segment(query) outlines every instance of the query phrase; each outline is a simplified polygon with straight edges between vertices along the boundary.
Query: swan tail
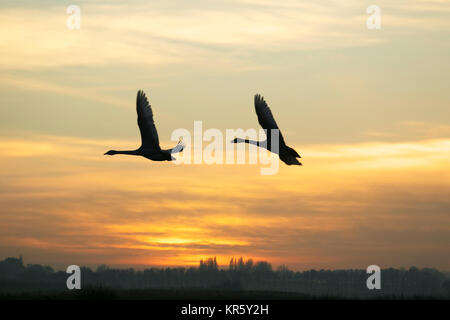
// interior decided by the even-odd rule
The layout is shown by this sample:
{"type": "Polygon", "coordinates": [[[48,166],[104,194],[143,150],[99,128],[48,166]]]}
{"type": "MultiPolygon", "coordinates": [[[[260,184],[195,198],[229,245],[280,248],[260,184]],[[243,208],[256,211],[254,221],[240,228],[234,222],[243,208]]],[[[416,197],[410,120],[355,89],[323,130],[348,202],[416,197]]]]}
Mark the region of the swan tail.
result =
{"type": "Polygon", "coordinates": [[[297,158],[301,158],[301,156],[292,148],[288,146],[286,146],[286,148],[289,154],[294,157],[297,158]]]}
{"type": "Polygon", "coordinates": [[[182,141],[181,138],[178,143],[175,147],[171,149],[171,153],[173,154],[178,153],[183,151],[185,147],[185,145],[182,141]]]}
{"type": "Polygon", "coordinates": [[[290,158],[285,160],[284,162],[288,165],[297,165],[302,166],[302,163],[298,161],[298,159],[294,157],[290,157],[290,158]]]}

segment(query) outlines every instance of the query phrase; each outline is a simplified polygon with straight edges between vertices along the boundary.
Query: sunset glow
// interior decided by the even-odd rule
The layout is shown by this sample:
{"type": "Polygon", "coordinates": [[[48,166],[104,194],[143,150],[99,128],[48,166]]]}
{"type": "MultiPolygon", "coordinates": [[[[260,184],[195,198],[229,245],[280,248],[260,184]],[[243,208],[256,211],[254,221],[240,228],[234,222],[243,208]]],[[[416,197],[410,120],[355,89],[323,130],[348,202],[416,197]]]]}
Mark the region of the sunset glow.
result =
{"type": "MultiPolygon", "coordinates": [[[[448,251],[448,246],[435,246],[436,239],[448,240],[449,224],[447,192],[450,186],[449,166],[450,139],[395,143],[368,143],[347,145],[303,146],[305,167],[293,170],[286,166],[281,167],[278,176],[259,176],[257,165],[194,165],[154,164],[136,159],[120,158],[105,162],[102,153],[104,141],[34,135],[23,139],[3,139],[0,143],[4,152],[1,162],[3,211],[10,214],[2,216],[2,225],[9,227],[0,236],[6,251],[20,249],[22,253],[35,259],[49,252],[57,253],[58,261],[69,263],[73,256],[82,255],[86,262],[92,264],[100,263],[138,265],[194,265],[202,258],[217,256],[219,264],[227,264],[232,257],[258,258],[291,265],[298,268],[335,266],[344,267],[367,263],[374,257],[390,265],[403,265],[408,258],[403,256],[420,248],[430,253],[448,251]],[[332,251],[341,252],[338,256],[329,257],[332,251]],[[22,154],[19,150],[31,150],[31,154],[22,154]],[[397,239],[399,232],[406,237],[397,239]]],[[[123,143],[132,145],[133,141],[123,143]]]]}
{"type": "Polygon", "coordinates": [[[134,0],[129,2],[79,0],[82,17],[80,30],[68,30],[66,5],[54,0],[25,1],[19,0],[0,3],[0,250],[0,258],[23,256],[26,263],[48,264],[61,269],[69,265],[180,266],[197,265],[200,259],[215,257],[221,266],[238,257],[266,260],[276,266],[284,264],[295,270],[317,269],[364,268],[372,264],[389,267],[432,267],[450,271],[450,41],[450,1],[377,1],[383,9],[382,29],[370,31],[366,26],[368,4],[360,1],[281,1],[263,0],[209,1],[154,1],[134,0]],[[288,166],[281,162],[275,175],[260,175],[261,164],[177,164],[121,155],[103,156],[108,149],[138,149],[141,140],[136,122],[136,91],[144,89],[152,106],[162,148],[175,146],[170,134],[180,127],[192,132],[195,121],[202,121],[203,129],[260,129],[253,105],[253,94],[263,94],[280,126],[287,144],[299,152],[303,166],[288,166]]]}

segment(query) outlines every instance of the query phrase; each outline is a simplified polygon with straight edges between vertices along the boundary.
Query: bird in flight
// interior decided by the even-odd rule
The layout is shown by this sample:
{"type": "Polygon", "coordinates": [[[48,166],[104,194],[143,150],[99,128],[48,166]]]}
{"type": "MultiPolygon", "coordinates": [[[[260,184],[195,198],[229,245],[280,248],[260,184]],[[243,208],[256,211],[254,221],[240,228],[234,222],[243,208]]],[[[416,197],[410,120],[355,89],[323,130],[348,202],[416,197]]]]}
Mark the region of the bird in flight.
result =
{"type": "Polygon", "coordinates": [[[235,143],[246,143],[255,145],[266,149],[270,151],[278,154],[281,160],[288,165],[303,165],[296,159],[302,157],[291,147],[287,146],[281,133],[281,131],[278,131],[279,135],[279,148],[278,153],[276,150],[272,150],[272,141],[271,130],[275,129],[280,130],[273,116],[271,111],[266,102],[262,96],[256,93],[254,100],[255,109],[258,119],[258,121],[262,128],[266,130],[266,141],[255,141],[247,139],[236,138],[230,142],[235,143]]]}
{"type": "Polygon", "coordinates": [[[176,159],[172,157],[172,154],[180,152],[183,150],[184,146],[180,140],[174,148],[165,150],[161,149],[159,142],[158,134],[154,122],[152,109],[143,90],[139,90],[137,94],[136,107],[138,117],[137,120],[141,136],[141,146],[135,150],[121,151],[111,150],[105,153],[105,155],[110,155],[121,154],[142,156],[153,161],[171,161],[176,159]]]}

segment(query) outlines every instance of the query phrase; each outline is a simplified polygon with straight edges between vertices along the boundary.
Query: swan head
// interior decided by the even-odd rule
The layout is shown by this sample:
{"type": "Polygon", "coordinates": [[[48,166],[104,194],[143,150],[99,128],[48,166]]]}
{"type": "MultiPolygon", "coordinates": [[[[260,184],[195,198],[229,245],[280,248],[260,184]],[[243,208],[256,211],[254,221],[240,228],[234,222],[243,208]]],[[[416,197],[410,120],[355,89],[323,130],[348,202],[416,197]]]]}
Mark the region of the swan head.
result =
{"type": "Polygon", "coordinates": [[[114,150],[110,150],[108,151],[103,155],[115,155],[117,152],[114,150]]]}
{"type": "Polygon", "coordinates": [[[231,143],[235,143],[242,142],[241,140],[243,139],[238,138],[234,138],[231,142],[231,143]]]}

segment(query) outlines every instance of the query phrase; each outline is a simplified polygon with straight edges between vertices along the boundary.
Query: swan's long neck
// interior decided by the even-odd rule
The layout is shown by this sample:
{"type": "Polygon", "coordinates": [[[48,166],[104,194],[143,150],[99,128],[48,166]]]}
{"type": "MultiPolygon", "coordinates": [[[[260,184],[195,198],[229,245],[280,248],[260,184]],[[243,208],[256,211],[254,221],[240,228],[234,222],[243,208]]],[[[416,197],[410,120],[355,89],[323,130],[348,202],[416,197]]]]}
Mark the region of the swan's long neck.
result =
{"type": "Polygon", "coordinates": [[[138,148],[138,150],[117,150],[119,151],[113,150],[114,154],[118,154],[133,155],[141,155],[138,148]]]}
{"type": "Polygon", "coordinates": [[[260,141],[256,141],[247,139],[244,139],[238,138],[236,142],[239,143],[246,143],[251,144],[256,146],[260,146],[260,141]]]}

